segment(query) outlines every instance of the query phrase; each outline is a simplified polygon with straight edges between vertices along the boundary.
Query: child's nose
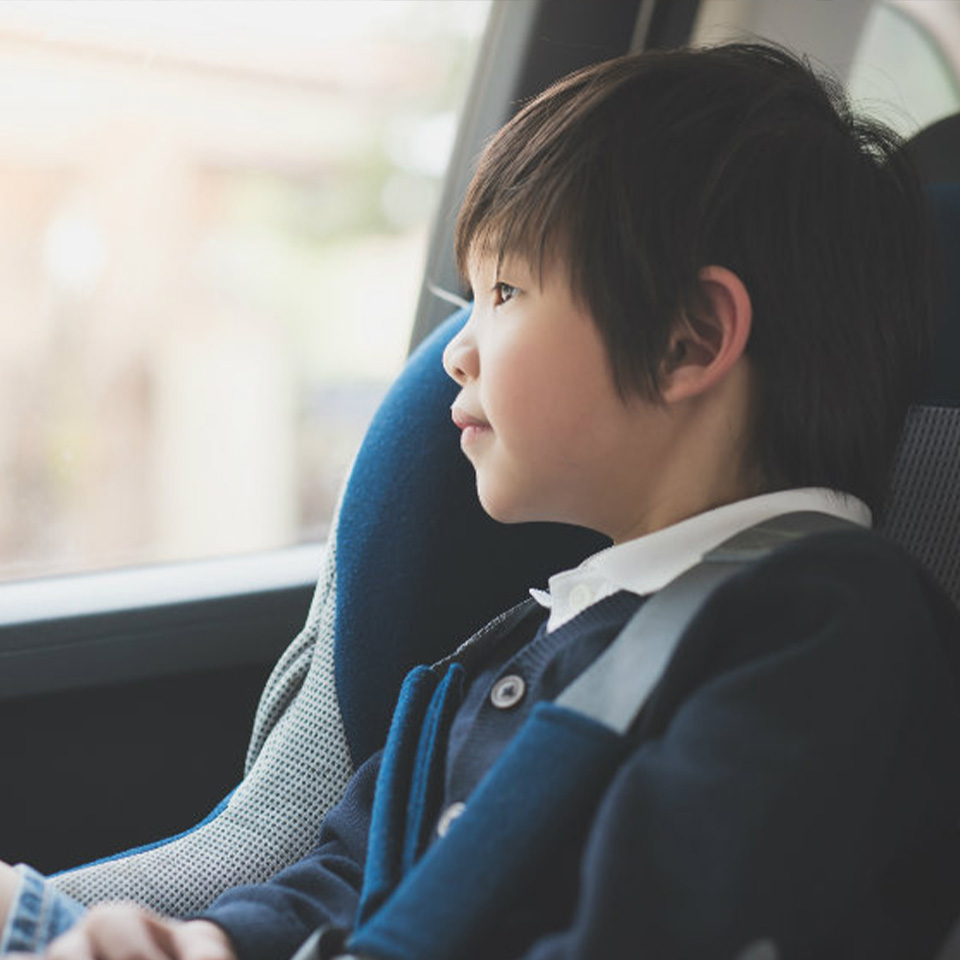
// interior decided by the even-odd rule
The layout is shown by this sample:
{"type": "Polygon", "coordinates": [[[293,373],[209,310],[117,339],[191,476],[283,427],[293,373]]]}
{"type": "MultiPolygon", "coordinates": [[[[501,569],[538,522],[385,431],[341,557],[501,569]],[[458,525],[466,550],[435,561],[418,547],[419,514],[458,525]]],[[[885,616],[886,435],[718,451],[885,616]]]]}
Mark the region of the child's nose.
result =
{"type": "Polygon", "coordinates": [[[462,386],[477,375],[477,360],[476,349],[468,332],[469,321],[448,344],[443,353],[443,366],[449,376],[462,386]]]}

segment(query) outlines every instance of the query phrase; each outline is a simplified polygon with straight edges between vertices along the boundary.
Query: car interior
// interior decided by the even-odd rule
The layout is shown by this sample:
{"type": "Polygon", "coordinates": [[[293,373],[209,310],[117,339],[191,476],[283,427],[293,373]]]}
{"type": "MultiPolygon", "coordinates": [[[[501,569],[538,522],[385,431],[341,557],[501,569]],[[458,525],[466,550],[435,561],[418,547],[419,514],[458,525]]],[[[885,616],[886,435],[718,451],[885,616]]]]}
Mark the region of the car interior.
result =
{"type": "MultiPolygon", "coordinates": [[[[525,99],[579,66],[634,50],[677,47],[724,25],[714,4],[686,0],[493,0],[426,251],[408,363],[370,422],[349,473],[318,572],[313,552],[267,561],[224,561],[215,576],[187,563],[178,571],[123,571],[0,584],[0,723],[5,731],[0,761],[19,774],[0,796],[0,857],[51,873],[95,862],[77,874],[75,891],[110,890],[121,859],[126,865],[123,882],[173,914],[197,910],[220,891],[204,858],[209,849],[232,850],[220,874],[238,882],[265,877],[303,851],[303,822],[318,823],[353,769],[382,744],[402,677],[414,664],[435,661],[554,572],[574,565],[605,543],[595,533],[557,525],[501,526],[483,514],[448,411],[457,387],[443,372],[439,355],[469,314],[435,292],[461,293],[450,242],[457,208],[481,144],[525,99]],[[172,875],[197,876],[164,901],[172,875]]],[[[920,168],[941,248],[942,308],[928,391],[909,417],[879,528],[922,561],[957,605],[960,595],[960,112],[924,125],[906,144],[920,168]]],[[[829,62],[849,63],[864,26],[865,8],[841,16],[834,4],[749,3],[738,0],[724,9],[734,28],[779,40],[829,62]]],[[[916,3],[893,4],[898,16],[908,16],[916,3]]],[[[948,896],[960,918],[960,887],[948,896]]]]}

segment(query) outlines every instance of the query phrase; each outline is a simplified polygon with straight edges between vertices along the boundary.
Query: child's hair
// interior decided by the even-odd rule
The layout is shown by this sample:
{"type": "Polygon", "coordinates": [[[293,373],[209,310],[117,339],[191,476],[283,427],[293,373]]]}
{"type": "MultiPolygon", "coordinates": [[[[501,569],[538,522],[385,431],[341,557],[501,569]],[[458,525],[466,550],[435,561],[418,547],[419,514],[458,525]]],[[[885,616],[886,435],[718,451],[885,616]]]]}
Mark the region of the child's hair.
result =
{"type": "Polygon", "coordinates": [[[785,50],[764,44],[733,44],[716,47],[625,56],[572,73],[526,105],[487,145],[456,225],[456,252],[462,274],[470,254],[518,255],[540,271],[556,256],[568,267],[573,295],[589,309],[605,341],[618,390],[658,400],[662,363],[674,321],[703,309],[697,272],[706,265],[726,266],[740,277],[752,297],[753,325],[747,350],[755,375],[751,453],[767,490],[798,486],[825,486],[852,492],[877,510],[906,410],[925,373],[932,326],[929,226],[920,186],[895,134],[878,122],[854,116],[840,86],[785,50]]]}

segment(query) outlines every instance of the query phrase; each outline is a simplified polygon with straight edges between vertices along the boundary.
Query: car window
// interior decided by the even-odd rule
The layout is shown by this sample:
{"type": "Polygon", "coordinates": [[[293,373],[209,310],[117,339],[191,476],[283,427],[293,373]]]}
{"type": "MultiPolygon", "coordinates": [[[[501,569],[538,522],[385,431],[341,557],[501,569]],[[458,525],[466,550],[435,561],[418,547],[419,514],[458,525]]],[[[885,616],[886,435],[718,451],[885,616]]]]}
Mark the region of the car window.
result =
{"type": "Polygon", "coordinates": [[[960,4],[951,2],[919,3],[915,1],[875,3],[867,20],[851,66],[848,83],[850,93],[863,109],[881,117],[904,136],[910,136],[919,129],[960,109],[960,84],[957,71],[960,66],[960,4]]]}
{"type": "Polygon", "coordinates": [[[404,360],[419,286],[426,234],[456,125],[456,116],[489,7],[487,0],[258,1],[54,2],[0,5],[0,293],[5,307],[0,314],[0,577],[7,578],[261,550],[323,537],[343,476],[373,408],[404,360]]]}
{"type": "Polygon", "coordinates": [[[808,55],[813,63],[827,68],[842,80],[860,111],[881,118],[906,137],[933,121],[960,109],[960,4],[954,0],[876,0],[852,3],[827,3],[820,0],[801,0],[790,4],[771,0],[705,0],[701,7],[693,34],[694,43],[709,43],[732,39],[768,38],[808,55]]]}

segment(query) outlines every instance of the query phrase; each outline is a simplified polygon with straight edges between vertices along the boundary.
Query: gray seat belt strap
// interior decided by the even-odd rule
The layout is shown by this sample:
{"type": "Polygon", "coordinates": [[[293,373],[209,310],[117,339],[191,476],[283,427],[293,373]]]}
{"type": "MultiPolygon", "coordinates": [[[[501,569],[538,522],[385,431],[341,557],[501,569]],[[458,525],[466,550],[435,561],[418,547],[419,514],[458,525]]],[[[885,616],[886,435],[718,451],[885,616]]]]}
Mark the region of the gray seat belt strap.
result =
{"type": "Polygon", "coordinates": [[[808,535],[844,529],[859,529],[857,524],[828,514],[813,512],[795,512],[775,517],[740,532],[704,555],[700,562],[676,578],[642,605],[607,649],[557,697],[555,704],[587,716],[620,734],[625,734],[639,714],[650,693],[662,676],[683,633],[719,585],[749,564],[760,559],[781,545],[808,535]]]}

